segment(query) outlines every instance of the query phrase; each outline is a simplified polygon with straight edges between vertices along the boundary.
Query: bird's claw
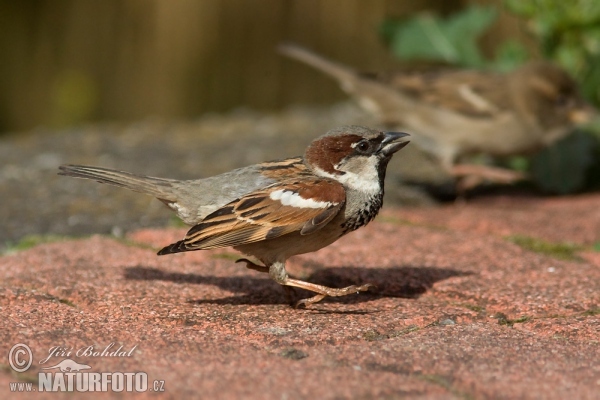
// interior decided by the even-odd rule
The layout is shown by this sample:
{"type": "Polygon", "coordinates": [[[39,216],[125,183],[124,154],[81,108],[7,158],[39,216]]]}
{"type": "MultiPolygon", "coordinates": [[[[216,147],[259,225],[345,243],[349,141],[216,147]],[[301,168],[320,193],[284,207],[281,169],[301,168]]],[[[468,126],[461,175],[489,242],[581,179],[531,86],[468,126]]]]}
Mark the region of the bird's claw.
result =
{"type": "Polygon", "coordinates": [[[265,266],[259,265],[245,258],[241,258],[235,261],[235,263],[237,263],[246,262],[246,268],[260,272],[269,272],[269,268],[265,266]]]}

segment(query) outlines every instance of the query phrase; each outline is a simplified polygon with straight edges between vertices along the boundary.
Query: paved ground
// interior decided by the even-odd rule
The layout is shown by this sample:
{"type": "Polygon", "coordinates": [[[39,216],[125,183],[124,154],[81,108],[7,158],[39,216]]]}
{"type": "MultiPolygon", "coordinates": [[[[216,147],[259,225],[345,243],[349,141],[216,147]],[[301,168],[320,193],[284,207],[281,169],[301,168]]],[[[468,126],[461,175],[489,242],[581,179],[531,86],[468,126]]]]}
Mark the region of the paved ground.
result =
{"type": "MultiPolygon", "coordinates": [[[[82,373],[148,373],[150,390],[164,388],[162,398],[339,399],[407,398],[416,399],[600,399],[600,194],[547,198],[521,195],[476,197],[464,205],[436,206],[423,192],[402,184],[402,178],[439,183],[440,171],[410,146],[396,156],[386,180],[386,207],[377,221],[321,251],[291,259],[287,269],[301,279],[336,287],[369,282],[378,285],[373,292],[326,300],[307,309],[290,309],[281,288],[265,276],[232,262],[239,256],[229,251],[211,251],[156,257],[155,250],[182,237],[186,230],[174,227],[169,212],[156,200],[108,186],[55,176],[60,163],[87,163],[164,177],[187,178],[206,176],[267,159],[301,154],[309,141],[333,126],[350,123],[373,124],[356,106],[345,104],[326,109],[294,108],[274,115],[240,111],[177,124],[150,120],[136,124],[91,126],[61,132],[39,131],[0,139],[0,221],[0,393],[2,398],[20,397],[9,389],[11,381],[32,384],[32,390],[51,383],[60,389],[61,370],[57,368],[44,370],[66,359],[91,367],[82,373]],[[33,365],[19,374],[9,364],[10,349],[18,343],[30,346],[33,365]]],[[[47,399],[73,398],[73,392],[21,394],[23,398],[47,399]]],[[[12,361],[27,361],[27,354],[14,349],[12,361]]],[[[159,397],[148,389],[137,397],[159,397]]],[[[110,390],[102,397],[124,397],[110,390]]]]}
{"type": "MultiPolygon", "coordinates": [[[[600,399],[600,194],[550,199],[523,197],[482,198],[464,205],[409,209],[387,208],[377,221],[318,252],[291,259],[289,269],[295,275],[311,281],[338,287],[354,283],[373,282],[378,291],[324,301],[305,310],[289,308],[282,290],[263,275],[233,263],[235,254],[223,250],[156,257],[154,249],[182,237],[182,229],[150,229],[131,232],[124,240],[101,236],[43,244],[0,257],[0,352],[4,371],[0,375],[0,393],[9,393],[9,382],[31,382],[37,389],[40,369],[68,358],[91,367],[92,372],[146,372],[151,380],[164,380],[164,398],[199,397],[203,398],[302,399],[376,398],[447,399],[600,399]],[[34,363],[26,373],[12,372],[5,356],[16,342],[31,346],[34,363]],[[132,354],[124,357],[75,356],[76,349],[93,346],[100,351],[113,342],[132,354]],[[40,364],[55,345],[71,349],[72,356],[55,356],[40,364]]],[[[36,393],[35,399],[73,398],[72,394],[36,393]]],[[[145,392],[138,397],[157,397],[155,393],[145,392]]]]}

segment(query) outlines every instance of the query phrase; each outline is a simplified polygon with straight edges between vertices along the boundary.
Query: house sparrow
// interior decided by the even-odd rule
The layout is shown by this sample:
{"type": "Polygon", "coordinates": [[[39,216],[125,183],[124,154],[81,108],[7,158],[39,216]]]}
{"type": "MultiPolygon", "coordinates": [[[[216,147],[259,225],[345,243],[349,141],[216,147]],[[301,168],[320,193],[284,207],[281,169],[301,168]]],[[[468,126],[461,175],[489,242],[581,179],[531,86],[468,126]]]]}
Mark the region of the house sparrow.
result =
{"type": "Polygon", "coordinates": [[[285,270],[285,262],[291,256],[315,251],[327,246],[346,234],[365,225],[374,219],[382,205],[386,169],[391,157],[409,142],[403,140],[409,134],[393,132],[383,132],[359,126],[344,126],[332,130],[311,142],[303,156],[256,164],[211,177],[197,180],[176,180],[143,176],[104,168],[74,165],[61,165],[59,175],[91,179],[155,196],[173,210],[187,224],[193,226],[183,239],[160,250],[158,255],[198,250],[232,247],[261,261],[264,265],[258,265],[246,259],[237,260],[246,263],[248,268],[268,273],[272,279],[285,287],[298,287],[317,293],[314,297],[301,300],[296,305],[309,305],[329,296],[341,296],[368,290],[370,284],[335,289],[290,278],[285,270]]]}
{"type": "Polygon", "coordinates": [[[522,178],[520,174],[503,169],[468,164],[456,165],[461,158],[477,153],[482,153],[494,156],[507,156],[529,153],[548,145],[568,134],[575,124],[588,122],[595,112],[579,95],[575,82],[560,68],[547,62],[532,62],[506,74],[472,70],[444,71],[421,73],[363,74],[349,67],[328,60],[306,49],[293,45],[283,45],[278,48],[284,55],[303,62],[337,79],[342,89],[356,98],[361,106],[374,114],[384,123],[391,126],[403,126],[412,130],[416,143],[426,151],[433,154],[447,171],[455,176],[476,175],[498,182],[509,182],[522,178]]]}

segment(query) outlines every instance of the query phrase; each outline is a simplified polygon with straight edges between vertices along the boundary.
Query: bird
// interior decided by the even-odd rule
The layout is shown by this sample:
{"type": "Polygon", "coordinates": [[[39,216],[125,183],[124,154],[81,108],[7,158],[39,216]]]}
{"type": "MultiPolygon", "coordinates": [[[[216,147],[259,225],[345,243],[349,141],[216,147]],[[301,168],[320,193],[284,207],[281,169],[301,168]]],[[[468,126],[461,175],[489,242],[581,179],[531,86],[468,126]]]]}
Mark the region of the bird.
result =
{"type": "Polygon", "coordinates": [[[367,224],[375,218],[383,204],[384,182],[387,166],[393,155],[408,144],[408,134],[403,132],[386,132],[361,126],[352,125],[335,128],[312,141],[301,156],[259,163],[202,179],[190,180],[179,180],[151,177],[106,168],[78,165],[60,165],[58,175],[89,179],[154,196],[173,210],[184,223],[192,226],[183,239],[161,249],[157,255],[230,247],[258,260],[261,264],[242,258],[237,261],[246,263],[247,268],[265,273],[289,291],[293,286],[317,293],[312,297],[298,301],[295,307],[311,305],[328,296],[336,297],[366,291],[374,285],[368,283],[340,288],[332,288],[292,278],[288,274],[285,267],[286,260],[295,255],[313,252],[329,245],[345,235],[367,224]]]}
{"type": "Polygon", "coordinates": [[[448,69],[413,72],[362,73],[352,68],[327,59],[307,49],[288,42],[277,47],[280,53],[315,68],[337,80],[343,90],[358,100],[359,105],[374,115],[386,126],[396,128],[400,126],[410,130],[415,144],[433,156],[449,174],[458,178],[469,176],[476,177],[470,186],[484,180],[500,183],[511,183],[526,176],[521,173],[495,167],[465,163],[465,158],[477,154],[484,154],[495,157],[530,154],[568,135],[576,125],[588,122],[596,115],[595,109],[583,100],[573,79],[563,70],[554,64],[543,61],[530,62],[508,73],[498,73],[481,70],[448,69]]]}

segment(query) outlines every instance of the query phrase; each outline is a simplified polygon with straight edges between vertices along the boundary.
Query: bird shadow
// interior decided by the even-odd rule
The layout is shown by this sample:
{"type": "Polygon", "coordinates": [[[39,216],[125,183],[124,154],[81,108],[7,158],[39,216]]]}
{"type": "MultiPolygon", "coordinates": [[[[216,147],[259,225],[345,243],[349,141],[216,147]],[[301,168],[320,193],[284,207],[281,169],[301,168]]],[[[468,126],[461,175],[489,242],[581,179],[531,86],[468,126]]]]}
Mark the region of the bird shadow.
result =
{"type": "MultiPolygon", "coordinates": [[[[467,276],[473,273],[449,268],[442,268],[419,266],[400,266],[363,268],[353,266],[349,267],[321,267],[303,279],[313,283],[336,288],[370,283],[376,286],[368,291],[355,295],[331,298],[325,298],[322,302],[336,302],[346,304],[354,304],[369,301],[379,297],[392,297],[412,299],[417,298],[423,294],[437,282],[454,277],[467,276]]],[[[268,304],[288,304],[289,302],[280,286],[269,278],[257,278],[245,276],[231,277],[224,277],[186,273],[166,272],[159,269],[140,266],[125,268],[124,278],[128,280],[149,281],[155,280],[189,284],[212,285],[236,294],[228,297],[215,299],[193,299],[186,302],[193,304],[263,305],[268,304]]],[[[312,297],[315,293],[295,288],[296,297],[295,301],[304,298],[312,297]]]]}

